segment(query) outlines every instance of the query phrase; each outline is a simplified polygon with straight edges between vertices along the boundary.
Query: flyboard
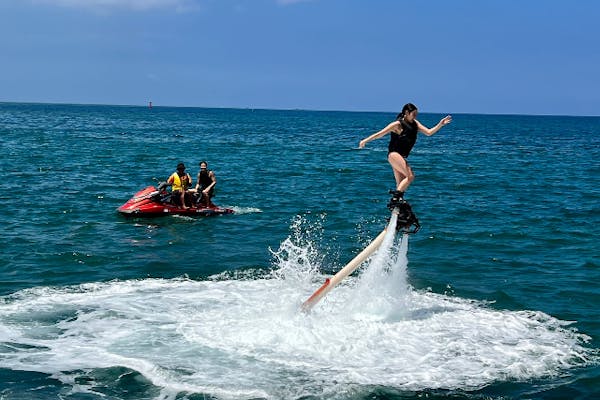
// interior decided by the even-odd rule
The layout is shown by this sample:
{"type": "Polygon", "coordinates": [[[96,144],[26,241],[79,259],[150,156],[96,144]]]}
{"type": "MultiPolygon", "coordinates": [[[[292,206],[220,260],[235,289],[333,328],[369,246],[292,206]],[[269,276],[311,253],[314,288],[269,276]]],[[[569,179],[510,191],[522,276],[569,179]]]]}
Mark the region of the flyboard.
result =
{"type": "Polygon", "coordinates": [[[420,228],[420,224],[409,203],[403,197],[403,193],[398,191],[389,191],[392,196],[387,206],[391,211],[392,215],[388,224],[380,234],[352,260],[332,277],[326,279],[325,283],[318,289],[302,304],[301,309],[304,312],[309,312],[325,295],[342,281],[346,277],[351,274],[372,254],[377,250],[384,240],[388,230],[395,220],[396,231],[409,234],[416,233],[420,228]]]}

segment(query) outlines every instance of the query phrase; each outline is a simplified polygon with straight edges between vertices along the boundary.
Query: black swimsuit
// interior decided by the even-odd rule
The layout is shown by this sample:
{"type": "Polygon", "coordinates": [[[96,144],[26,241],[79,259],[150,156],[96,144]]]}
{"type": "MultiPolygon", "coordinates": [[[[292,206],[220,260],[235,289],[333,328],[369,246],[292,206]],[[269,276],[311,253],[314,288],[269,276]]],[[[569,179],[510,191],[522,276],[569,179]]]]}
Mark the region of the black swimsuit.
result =
{"type": "Polygon", "coordinates": [[[393,131],[390,134],[390,141],[388,147],[388,154],[392,152],[399,153],[402,157],[407,158],[415,143],[417,138],[418,128],[416,121],[410,122],[410,123],[400,119],[402,129],[402,133],[398,134],[393,131]]]}
{"type": "MultiPolygon", "coordinates": [[[[213,181],[209,174],[211,170],[203,170],[205,171],[201,171],[198,175],[198,182],[200,185],[200,189],[201,191],[205,189],[213,183],[213,181]]],[[[209,196],[213,196],[214,192],[214,186],[210,189],[209,194],[209,196]]]]}

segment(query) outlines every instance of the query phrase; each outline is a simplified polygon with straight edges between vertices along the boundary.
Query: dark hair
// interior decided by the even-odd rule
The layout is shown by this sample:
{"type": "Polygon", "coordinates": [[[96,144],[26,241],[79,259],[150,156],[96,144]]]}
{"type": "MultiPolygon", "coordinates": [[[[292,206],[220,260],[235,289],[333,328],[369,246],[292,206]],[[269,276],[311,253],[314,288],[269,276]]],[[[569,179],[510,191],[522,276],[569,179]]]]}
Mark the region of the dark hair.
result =
{"type": "Polygon", "coordinates": [[[206,164],[207,168],[208,167],[208,163],[205,161],[200,161],[198,165],[201,166],[201,164],[204,164],[202,163],[206,164]]]}
{"type": "Polygon", "coordinates": [[[416,110],[417,110],[417,108],[414,104],[410,103],[408,103],[403,106],[401,113],[398,114],[396,118],[396,120],[400,120],[404,118],[405,115],[416,110]]]}
{"type": "Polygon", "coordinates": [[[185,169],[185,165],[183,163],[179,163],[177,166],[177,170],[183,170],[185,169]]]}

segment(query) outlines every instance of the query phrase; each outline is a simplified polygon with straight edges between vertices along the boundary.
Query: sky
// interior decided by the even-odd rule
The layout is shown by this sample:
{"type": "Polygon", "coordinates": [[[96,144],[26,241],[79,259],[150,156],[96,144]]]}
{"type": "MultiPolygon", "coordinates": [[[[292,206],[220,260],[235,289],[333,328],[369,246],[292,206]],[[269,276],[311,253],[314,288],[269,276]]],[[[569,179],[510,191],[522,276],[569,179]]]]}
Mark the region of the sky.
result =
{"type": "Polygon", "coordinates": [[[0,0],[0,102],[26,102],[136,105],[177,106],[398,112],[407,101],[416,104],[421,112],[556,115],[600,115],[600,1],[590,0],[557,1],[553,0],[313,0],[0,0]]]}

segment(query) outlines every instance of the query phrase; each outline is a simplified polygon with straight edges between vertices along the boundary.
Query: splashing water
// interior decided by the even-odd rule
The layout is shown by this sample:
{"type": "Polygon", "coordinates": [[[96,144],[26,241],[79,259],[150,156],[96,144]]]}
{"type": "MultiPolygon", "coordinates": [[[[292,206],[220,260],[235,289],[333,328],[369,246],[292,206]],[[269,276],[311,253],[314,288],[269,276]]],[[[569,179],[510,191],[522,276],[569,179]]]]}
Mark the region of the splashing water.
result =
{"type": "Polygon", "coordinates": [[[26,289],[0,299],[0,368],[43,372],[71,387],[74,392],[101,393],[129,373],[139,374],[138,384],[156,388],[156,398],[174,398],[183,393],[206,394],[226,399],[319,397],[337,398],[379,385],[410,391],[430,389],[477,389],[498,381],[527,380],[561,374],[567,369],[593,362],[596,357],[586,345],[590,338],[569,327],[569,323],[539,312],[494,310],[479,302],[432,293],[415,291],[406,281],[408,236],[395,241],[393,229],[358,277],[349,277],[308,315],[298,312],[299,305],[325,277],[318,275],[322,258],[312,243],[297,229],[274,253],[275,271],[267,277],[197,281],[186,279],[150,279],[88,284],[71,287],[26,289]]]}
{"type": "Polygon", "coordinates": [[[326,215],[320,215],[318,220],[311,225],[302,217],[296,216],[292,222],[291,227],[292,234],[281,243],[280,248],[276,251],[271,251],[274,259],[273,263],[275,267],[273,273],[273,277],[287,281],[296,288],[298,284],[304,287],[308,287],[320,269],[323,257],[319,253],[314,241],[319,241],[322,234],[322,223],[326,215]]]}
{"type": "Polygon", "coordinates": [[[258,213],[262,213],[262,211],[260,208],[252,207],[232,206],[225,206],[225,208],[229,208],[233,209],[234,213],[239,215],[246,214],[258,213]]]}

